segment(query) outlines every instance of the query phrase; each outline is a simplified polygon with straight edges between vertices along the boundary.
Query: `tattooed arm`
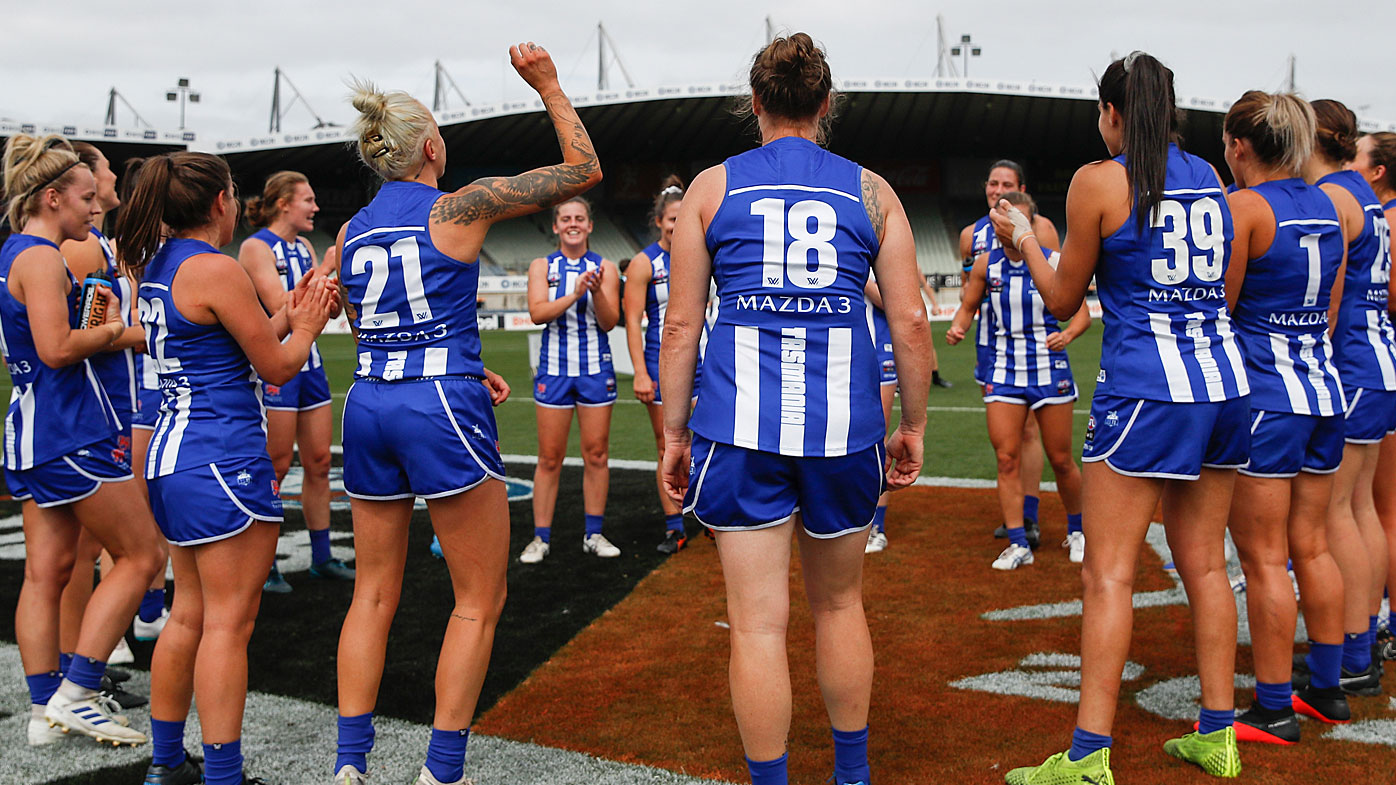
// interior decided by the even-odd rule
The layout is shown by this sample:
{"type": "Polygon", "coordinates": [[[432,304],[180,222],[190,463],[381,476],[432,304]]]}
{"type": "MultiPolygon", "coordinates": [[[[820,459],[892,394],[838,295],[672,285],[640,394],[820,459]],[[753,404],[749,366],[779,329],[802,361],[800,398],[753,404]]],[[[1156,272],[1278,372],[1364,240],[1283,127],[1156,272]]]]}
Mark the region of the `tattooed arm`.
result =
{"type": "Polygon", "coordinates": [[[586,129],[559,84],[555,67],[546,50],[530,42],[510,47],[511,60],[516,70],[538,93],[553,124],[563,157],[563,163],[535,169],[513,177],[484,178],[438,200],[431,212],[431,236],[437,247],[463,261],[474,262],[489,226],[495,222],[540,211],[578,195],[600,182],[602,175],[599,162],[586,129]]]}

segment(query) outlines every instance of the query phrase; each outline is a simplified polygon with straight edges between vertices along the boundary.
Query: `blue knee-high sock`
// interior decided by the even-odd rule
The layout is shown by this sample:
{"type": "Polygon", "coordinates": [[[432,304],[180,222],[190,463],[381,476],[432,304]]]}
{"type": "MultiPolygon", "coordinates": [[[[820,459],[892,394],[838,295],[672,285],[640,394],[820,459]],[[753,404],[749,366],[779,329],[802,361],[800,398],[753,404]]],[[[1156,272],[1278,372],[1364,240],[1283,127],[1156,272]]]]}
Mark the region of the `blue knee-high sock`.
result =
{"type": "Polygon", "coordinates": [[[594,534],[600,534],[603,528],[604,516],[600,515],[591,515],[589,514],[585,516],[585,536],[590,536],[594,534]]]}
{"type": "Polygon", "coordinates": [[[70,667],[64,677],[72,683],[89,690],[96,690],[100,688],[101,680],[106,668],[105,662],[89,657],[75,656],[70,667]]]}
{"type": "Polygon", "coordinates": [[[550,543],[551,527],[541,527],[535,526],[535,536],[540,539],[544,543],[550,543]]]}
{"type": "Polygon", "coordinates": [[[1035,521],[1038,519],[1039,503],[1039,498],[1035,496],[1025,495],[1023,506],[1023,515],[1025,519],[1030,519],[1035,521]]]}
{"type": "Polygon", "coordinates": [[[684,530],[683,516],[679,513],[674,515],[666,515],[665,520],[666,530],[671,531],[676,531],[682,533],[684,530]]]}
{"type": "Polygon", "coordinates": [[[1199,725],[1198,732],[1204,734],[1212,733],[1234,725],[1234,710],[1211,710],[1201,707],[1199,717],[1199,725]]]}
{"type": "Polygon", "coordinates": [[[1076,727],[1072,736],[1072,744],[1067,757],[1073,761],[1077,761],[1101,749],[1111,747],[1113,740],[1112,736],[1096,734],[1076,727]]]}
{"type": "Polygon", "coordinates": [[[1025,527],[1019,527],[1017,528],[1008,528],[1007,531],[1011,542],[1024,548],[1030,547],[1026,535],[1026,531],[1025,527]]]}
{"type": "Polygon", "coordinates": [[[323,564],[332,558],[330,547],[330,533],[328,528],[323,530],[308,530],[309,537],[312,553],[312,563],[317,565],[323,564]]]}
{"type": "Polygon", "coordinates": [[[161,616],[165,608],[165,588],[161,588],[148,590],[143,596],[139,607],[138,616],[143,622],[153,622],[161,616]]]}
{"type": "Polygon", "coordinates": [[[788,785],[788,775],[787,771],[788,753],[782,755],[775,759],[767,761],[754,761],[749,758],[746,759],[750,776],[752,781],[752,785],[788,785]]]}
{"type": "Polygon", "coordinates": [[[443,783],[455,783],[464,777],[464,764],[469,733],[469,729],[457,730],[443,730],[433,727],[427,753],[426,765],[434,778],[443,783]]]}
{"type": "Polygon", "coordinates": [[[374,715],[371,712],[350,717],[338,716],[338,738],[337,755],[334,769],[337,773],[344,765],[351,765],[362,773],[367,773],[366,757],[373,747],[375,731],[372,721],[374,715]]]}
{"type": "Polygon", "coordinates": [[[57,690],[64,676],[58,671],[49,671],[41,673],[25,675],[25,679],[30,693],[32,704],[46,705],[57,690]]]}
{"type": "Polygon", "coordinates": [[[867,751],[868,727],[856,731],[843,731],[832,729],[835,756],[834,771],[836,785],[860,783],[866,785],[871,777],[867,751]]]}
{"type": "Polygon", "coordinates": [[[1310,672],[1310,684],[1317,689],[1329,689],[1338,687],[1345,646],[1341,644],[1327,644],[1310,641],[1310,649],[1306,659],[1310,672]]]}
{"type": "Polygon", "coordinates": [[[876,531],[881,533],[885,531],[885,521],[887,509],[887,505],[880,505],[875,508],[875,512],[873,520],[876,531]]]}
{"type": "Polygon", "coordinates": [[[69,669],[74,658],[74,653],[69,652],[67,653],[60,653],[59,662],[59,668],[58,672],[62,674],[66,673],[69,669]]]}
{"type": "Polygon", "coordinates": [[[1366,632],[1345,634],[1343,648],[1342,667],[1350,673],[1357,674],[1366,672],[1371,665],[1370,650],[1370,644],[1366,632]]]}
{"type": "Polygon", "coordinates": [[[1255,690],[1256,702],[1264,709],[1268,711],[1282,711],[1292,708],[1292,687],[1289,681],[1281,683],[1266,683],[1257,681],[1255,690]]]}
{"type": "Polygon", "coordinates": [[[162,766],[172,769],[181,765],[186,758],[183,744],[186,721],[164,721],[151,717],[152,765],[162,766]]]}
{"type": "Polygon", "coordinates": [[[1068,524],[1068,533],[1082,532],[1082,516],[1079,512],[1078,514],[1068,514],[1067,518],[1068,524]]]}
{"type": "Polygon", "coordinates": [[[240,738],[232,741],[216,744],[204,744],[204,785],[243,785],[243,757],[241,750],[240,738]]]}

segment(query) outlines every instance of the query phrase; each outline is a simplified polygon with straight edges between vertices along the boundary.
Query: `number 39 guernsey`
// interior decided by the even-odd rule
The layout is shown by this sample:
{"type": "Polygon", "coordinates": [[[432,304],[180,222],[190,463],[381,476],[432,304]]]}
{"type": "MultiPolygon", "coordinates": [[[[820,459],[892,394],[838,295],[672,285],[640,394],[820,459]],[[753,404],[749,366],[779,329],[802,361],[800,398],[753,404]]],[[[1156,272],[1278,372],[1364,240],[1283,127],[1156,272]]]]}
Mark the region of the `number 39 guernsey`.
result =
{"type": "MultiPolygon", "coordinates": [[[[1104,336],[1097,392],[1123,397],[1176,402],[1219,402],[1250,394],[1247,377],[1226,304],[1224,281],[1233,233],[1232,220],[1223,189],[1211,165],[1170,145],[1162,200],[1141,234],[1134,211],[1119,230],[1104,239],[1095,278],[1103,310],[1104,336]]],[[[1124,166],[1125,156],[1114,159],[1124,166]]]]}
{"type": "Polygon", "coordinates": [[[725,161],[727,192],[706,233],[721,307],[708,339],[697,405],[690,424],[694,432],[712,441],[789,456],[836,457],[866,449],[885,437],[879,394],[879,364],[863,306],[863,290],[879,244],[861,197],[862,168],[803,139],[783,138],[725,161]]]}
{"type": "Polygon", "coordinates": [[[359,341],[356,377],[389,381],[457,375],[484,376],[476,312],[479,264],[462,262],[437,251],[430,238],[430,212],[443,193],[425,184],[400,181],[385,182],[374,200],[351,219],[345,231],[341,277],[353,309],[359,341]]]}

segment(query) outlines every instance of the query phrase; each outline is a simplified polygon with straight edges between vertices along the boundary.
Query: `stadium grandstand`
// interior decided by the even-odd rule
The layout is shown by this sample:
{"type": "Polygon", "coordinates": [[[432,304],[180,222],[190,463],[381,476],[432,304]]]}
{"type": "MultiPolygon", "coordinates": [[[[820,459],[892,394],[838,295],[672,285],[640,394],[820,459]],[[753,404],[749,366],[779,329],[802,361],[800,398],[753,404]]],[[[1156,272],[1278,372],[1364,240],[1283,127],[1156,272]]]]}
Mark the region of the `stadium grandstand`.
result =
{"type": "MultiPolygon", "coordinates": [[[[919,264],[937,286],[958,284],[957,236],[960,228],[983,214],[981,183],[988,162],[1009,154],[1025,166],[1028,186],[1044,213],[1061,224],[1066,187],[1076,167],[1104,153],[1095,127],[1095,86],[957,78],[843,79],[841,103],[830,126],[828,148],[883,173],[903,198],[917,239],[919,264]]],[[[597,205],[593,248],[622,264],[652,241],[647,214],[655,186],[671,171],[689,180],[703,169],[754,145],[753,124],[732,111],[744,85],[714,83],[603,91],[573,97],[605,168],[605,182],[587,196],[597,205]]],[[[228,160],[243,191],[258,187],[268,174],[288,168],[305,173],[315,187],[322,212],[310,240],[321,250],[332,242],[334,230],[368,200],[377,182],[349,149],[343,128],[330,128],[223,139],[214,134],[0,121],[0,138],[19,131],[50,133],[101,143],[118,169],[126,158],[182,148],[219,153],[228,160]]],[[[537,100],[483,104],[437,113],[450,163],[443,189],[455,189],[483,176],[512,174],[556,160],[556,140],[537,100]]],[[[482,271],[488,275],[519,275],[553,244],[548,216],[536,216],[495,227],[485,244],[482,271]]],[[[1230,101],[1180,96],[1187,148],[1227,171],[1221,156],[1221,121],[1230,101]]],[[[1364,121],[1365,131],[1396,129],[1396,123],[1364,121]]]]}

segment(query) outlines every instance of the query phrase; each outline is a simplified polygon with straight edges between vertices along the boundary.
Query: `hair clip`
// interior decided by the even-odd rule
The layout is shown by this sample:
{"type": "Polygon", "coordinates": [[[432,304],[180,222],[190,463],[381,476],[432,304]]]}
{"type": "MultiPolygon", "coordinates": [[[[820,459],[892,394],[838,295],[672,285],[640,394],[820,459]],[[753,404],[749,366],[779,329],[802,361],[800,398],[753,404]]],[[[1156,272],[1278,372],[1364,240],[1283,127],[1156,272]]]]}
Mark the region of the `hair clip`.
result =
{"type": "Polygon", "coordinates": [[[667,195],[671,193],[683,194],[683,189],[676,185],[671,185],[664,188],[660,193],[661,196],[667,195]]]}
{"type": "Polygon", "coordinates": [[[1136,49],[1123,59],[1123,69],[1125,73],[1129,73],[1136,59],[1144,53],[1136,49]]]}

